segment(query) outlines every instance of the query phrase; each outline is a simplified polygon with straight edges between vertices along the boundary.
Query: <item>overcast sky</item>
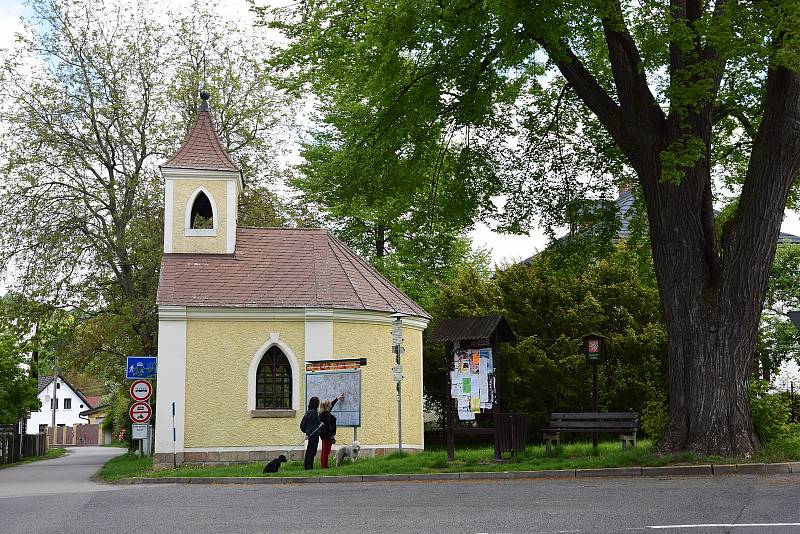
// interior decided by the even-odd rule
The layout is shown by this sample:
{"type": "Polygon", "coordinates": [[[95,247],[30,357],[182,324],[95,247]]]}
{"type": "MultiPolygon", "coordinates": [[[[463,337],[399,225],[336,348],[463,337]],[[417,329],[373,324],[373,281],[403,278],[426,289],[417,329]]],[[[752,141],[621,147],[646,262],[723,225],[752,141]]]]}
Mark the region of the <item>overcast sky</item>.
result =
{"type": "MultiPolygon", "coordinates": [[[[470,235],[475,246],[491,250],[493,262],[500,264],[525,258],[544,248],[548,242],[542,231],[535,231],[523,236],[499,234],[493,231],[494,224],[479,223],[470,235]]],[[[20,0],[0,0],[0,48],[5,48],[13,43],[14,33],[22,29],[19,17],[29,14],[29,9],[20,0]]],[[[222,0],[214,4],[221,17],[238,20],[243,24],[252,24],[252,16],[248,10],[249,4],[244,0],[222,0]]],[[[782,230],[800,236],[800,218],[797,213],[787,213],[782,230]]],[[[156,3],[165,10],[171,6],[184,6],[191,5],[191,0],[169,0],[156,3]]],[[[285,3],[289,0],[269,1],[274,4],[285,3]]],[[[267,3],[259,0],[259,4],[267,3]]]]}

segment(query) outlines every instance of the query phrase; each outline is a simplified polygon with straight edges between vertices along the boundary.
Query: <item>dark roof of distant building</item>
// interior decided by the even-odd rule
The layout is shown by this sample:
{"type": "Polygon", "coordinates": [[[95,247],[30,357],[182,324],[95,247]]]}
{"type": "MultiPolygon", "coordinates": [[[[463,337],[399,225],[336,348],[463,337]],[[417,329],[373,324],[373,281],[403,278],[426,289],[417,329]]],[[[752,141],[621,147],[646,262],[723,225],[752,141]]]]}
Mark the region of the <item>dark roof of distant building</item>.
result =
{"type": "Polygon", "coordinates": [[[241,227],[237,229],[235,254],[165,254],[162,260],[157,300],[159,305],[174,305],[220,307],[313,307],[396,312],[430,319],[427,312],[337,238],[324,229],[261,228],[241,227]]]}
{"type": "Polygon", "coordinates": [[[103,404],[80,412],[79,415],[81,416],[85,416],[104,411],[110,409],[111,404],[103,404]]]}
{"type": "Polygon", "coordinates": [[[489,339],[496,330],[502,341],[513,341],[517,338],[503,315],[495,316],[469,317],[442,319],[437,322],[436,326],[427,339],[436,342],[447,341],[482,339],[489,339]]]}
{"type": "MultiPolygon", "coordinates": [[[[631,238],[631,225],[634,215],[634,205],[635,199],[631,189],[627,189],[622,191],[615,202],[618,210],[618,218],[620,227],[617,233],[616,240],[621,240],[631,238]]],[[[778,243],[800,244],[800,237],[783,232],[779,232],[778,243]]],[[[530,256],[520,263],[528,264],[536,256],[530,256]]],[[[715,209],[715,216],[720,213],[715,209]]]]}
{"type": "MultiPolygon", "coordinates": [[[[626,239],[631,236],[630,225],[634,215],[632,210],[634,203],[634,196],[631,190],[627,189],[621,193],[616,202],[618,210],[618,216],[620,223],[620,228],[617,234],[617,239],[626,239]]],[[[790,234],[784,232],[780,232],[778,238],[778,243],[783,243],[800,244],[800,237],[790,234]]],[[[719,211],[714,210],[715,217],[719,215],[719,211]]]]}
{"type": "Polygon", "coordinates": [[[192,127],[179,150],[169,160],[162,164],[162,168],[172,168],[206,170],[241,171],[228,155],[216,133],[211,112],[207,102],[208,94],[204,93],[201,97],[205,96],[192,127]]]}

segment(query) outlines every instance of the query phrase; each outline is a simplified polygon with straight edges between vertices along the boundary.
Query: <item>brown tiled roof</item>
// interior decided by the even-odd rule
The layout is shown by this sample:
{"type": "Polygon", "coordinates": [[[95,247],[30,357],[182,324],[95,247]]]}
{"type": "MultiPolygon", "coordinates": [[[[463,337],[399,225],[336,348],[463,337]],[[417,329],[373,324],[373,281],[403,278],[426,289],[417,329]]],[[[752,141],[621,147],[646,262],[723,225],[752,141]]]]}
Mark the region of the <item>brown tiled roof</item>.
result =
{"type": "Polygon", "coordinates": [[[213,121],[208,105],[205,103],[198,112],[195,122],[181,147],[175,155],[162,165],[162,168],[177,168],[207,170],[216,170],[239,171],[239,169],[230,158],[221,143],[214,128],[213,121]]]}
{"type": "Polygon", "coordinates": [[[235,307],[312,307],[399,312],[430,319],[429,314],[340,241],[324,229],[237,228],[236,252],[231,255],[188,254],[165,254],[162,260],[157,302],[164,305],[235,307]]]}
{"type": "Polygon", "coordinates": [[[85,399],[87,402],[87,408],[93,408],[99,405],[100,400],[100,396],[86,396],[85,399]]]}

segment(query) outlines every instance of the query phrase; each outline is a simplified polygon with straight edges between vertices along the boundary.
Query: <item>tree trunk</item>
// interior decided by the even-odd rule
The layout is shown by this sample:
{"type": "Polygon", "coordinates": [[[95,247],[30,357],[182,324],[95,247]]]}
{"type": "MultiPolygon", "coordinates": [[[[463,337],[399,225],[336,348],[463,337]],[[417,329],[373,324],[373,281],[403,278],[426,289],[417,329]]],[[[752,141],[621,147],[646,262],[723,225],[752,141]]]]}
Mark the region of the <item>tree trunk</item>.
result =
{"type": "Polygon", "coordinates": [[[789,189],[800,171],[800,76],[783,68],[771,68],[767,80],[763,120],[754,143],[748,170],[735,217],[724,226],[718,249],[710,197],[710,176],[705,159],[688,172],[679,186],[661,182],[657,162],[640,174],[648,210],[652,246],[668,337],[668,357],[670,372],[670,422],[660,449],[667,451],[691,451],[705,454],[750,456],[760,444],[754,430],[749,403],[749,383],[752,373],[758,327],[789,189]]]}
{"type": "Polygon", "coordinates": [[[387,227],[379,223],[376,225],[375,232],[375,252],[377,258],[381,259],[385,256],[386,252],[386,233],[387,227]]]}
{"type": "Polygon", "coordinates": [[[741,301],[762,302],[766,287],[760,282],[769,275],[769,265],[755,265],[752,277],[743,284],[734,284],[729,272],[739,267],[719,259],[713,228],[713,214],[707,192],[708,169],[701,163],[686,175],[679,186],[650,179],[643,180],[650,218],[652,250],[661,297],[668,340],[670,422],[660,449],[666,452],[687,450],[703,454],[730,455],[750,455],[759,446],[750,415],[748,387],[761,307],[742,310],[741,301]]]}

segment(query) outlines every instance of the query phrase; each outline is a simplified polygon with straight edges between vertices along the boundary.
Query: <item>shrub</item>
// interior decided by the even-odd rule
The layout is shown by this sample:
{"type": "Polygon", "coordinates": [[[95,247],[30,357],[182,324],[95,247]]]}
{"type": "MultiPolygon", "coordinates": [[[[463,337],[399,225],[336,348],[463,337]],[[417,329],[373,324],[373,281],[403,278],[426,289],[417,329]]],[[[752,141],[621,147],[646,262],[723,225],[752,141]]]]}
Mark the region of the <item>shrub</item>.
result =
{"type": "Polygon", "coordinates": [[[648,438],[655,443],[659,441],[663,438],[669,420],[668,407],[664,398],[660,397],[647,401],[644,405],[640,418],[641,427],[648,438]]]}
{"type": "Polygon", "coordinates": [[[790,435],[789,418],[790,410],[781,395],[770,393],[770,385],[768,381],[755,380],[751,382],[750,395],[751,412],[755,429],[760,439],[766,443],[779,441],[790,435]]]}

